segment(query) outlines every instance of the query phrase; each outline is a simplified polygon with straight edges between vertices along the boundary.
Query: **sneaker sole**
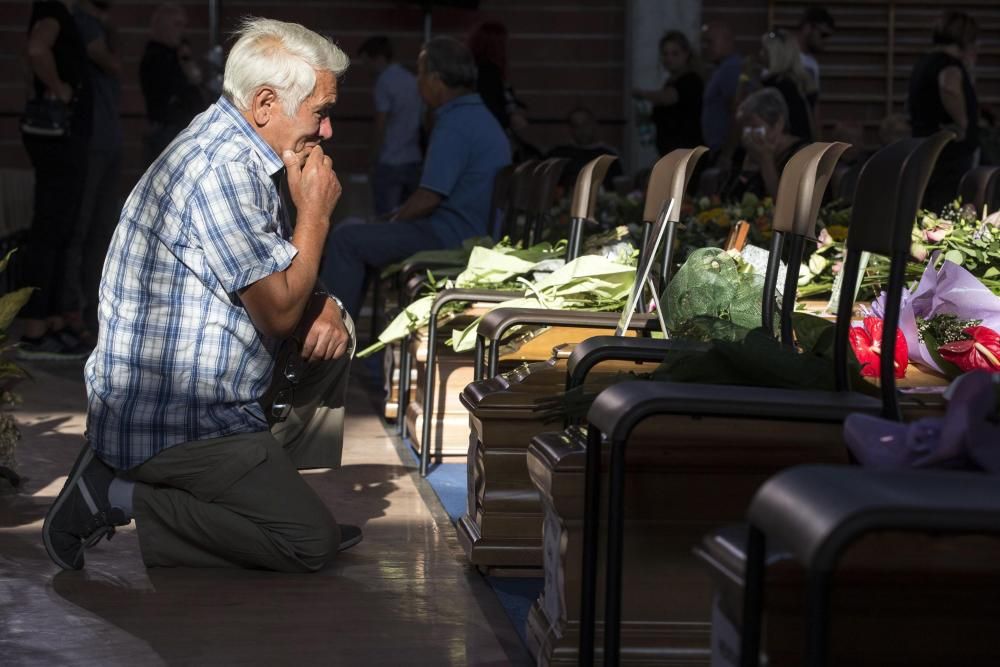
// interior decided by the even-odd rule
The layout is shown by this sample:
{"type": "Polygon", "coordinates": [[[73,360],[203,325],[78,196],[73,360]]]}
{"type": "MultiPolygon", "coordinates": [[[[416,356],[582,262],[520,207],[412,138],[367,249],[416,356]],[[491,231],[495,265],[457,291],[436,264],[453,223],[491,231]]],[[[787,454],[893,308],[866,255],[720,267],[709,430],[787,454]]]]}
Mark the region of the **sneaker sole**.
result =
{"type": "Polygon", "coordinates": [[[338,552],[344,551],[362,542],[363,538],[363,534],[360,534],[355,537],[348,540],[340,543],[338,550],[338,552]]]}
{"type": "MultiPolygon", "coordinates": [[[[66,492],[75,486],[82,477],[84,471],[95,456],[93,450],[86,444],[72,467],[73,473],[67,480],[54,503],[46,515],[43,525],[43,539],[46,550],[50,558],[60,567],[67,570],[82,570],[83,562],[78,567],[65,562],[57,553],[51,541],[50,530],[50,524],[52,519],[59,511],[70,494],[66,492]]],[[[84,541],[81,541],[79,555],[85,548],[84,541]]]]}

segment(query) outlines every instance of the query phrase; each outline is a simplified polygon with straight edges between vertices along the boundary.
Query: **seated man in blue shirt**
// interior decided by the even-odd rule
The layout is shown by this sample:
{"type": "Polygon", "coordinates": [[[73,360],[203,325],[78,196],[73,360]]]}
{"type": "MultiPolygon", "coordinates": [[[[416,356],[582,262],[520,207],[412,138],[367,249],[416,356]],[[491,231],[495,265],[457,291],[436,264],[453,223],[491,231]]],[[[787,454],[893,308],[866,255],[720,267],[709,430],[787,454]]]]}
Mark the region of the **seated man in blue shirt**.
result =
{"type": "Polygon", "coordinates": [[[467,48],[458,41],[448,38],[435,38],[425,45],[418,58],[418,89],[423,100],[434,112],[434,122],[419,188],[406,200],[390,223],[337,226],[330,234],[322,272],[323,282],[341,298],[352,317],[358,317],[363,295],[367,270],[376,270],[420,251],[461,246],[462,240],[488,234],[488,213],[496,171],[510,163],[509,141],[500,126],[475,92],[476,66],[467,48]]]}
{"type": "Polygon", "coordinates": [[[142,556],[147,566],[244,567],[293,572],[317,571],[338,551],[361,541],[359,528],[339,524],[295,468],[339,466],[344,395],[354,328],[336,300],[317,286],[317,274],[331,216],[342,189],[319,143],[332,135],[329,114],[337,99],[337,77],[347,69],[348,57],[327,39],[301,26],[265,19],[248,19],[226,62],[222,98],[192,121],[148,169],[127,199],[108,251],[99,292],[99,340],[84,369],[88,397],[87,442],[44,522],[43,539],[49,556],[63,569],[80,569],[86,549],[135,517],[142,556]]]}

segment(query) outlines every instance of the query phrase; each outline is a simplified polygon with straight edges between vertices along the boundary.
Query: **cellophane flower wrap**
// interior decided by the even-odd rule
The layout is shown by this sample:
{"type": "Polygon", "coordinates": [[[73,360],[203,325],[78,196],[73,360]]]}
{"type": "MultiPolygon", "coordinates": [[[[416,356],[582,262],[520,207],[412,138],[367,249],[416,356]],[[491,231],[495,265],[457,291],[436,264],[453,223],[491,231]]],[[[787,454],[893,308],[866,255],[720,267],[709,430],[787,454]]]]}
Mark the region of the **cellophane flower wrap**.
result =
{"type": "MultiPolygon", "coordinates": [[[[923,364],[939,372],[945,372],[940,364],[935,340],[929,347],[920,332],[919,321],[932,319],[942,315],[952,316],[959,320],[971,321],[995,331],[1000,331],[1000,298],[994,294],[974,275],[962,267],[948,260],[944,260],[939,268],[935,268],[935,259],[931,258],[918,284],[912,291],[904,290],[901,306],[899,327],[906,339],[910,360],[923,364]]],[[[872,303],[872,314],[880,318],[884,316],[885,292],[872,303]]]]}

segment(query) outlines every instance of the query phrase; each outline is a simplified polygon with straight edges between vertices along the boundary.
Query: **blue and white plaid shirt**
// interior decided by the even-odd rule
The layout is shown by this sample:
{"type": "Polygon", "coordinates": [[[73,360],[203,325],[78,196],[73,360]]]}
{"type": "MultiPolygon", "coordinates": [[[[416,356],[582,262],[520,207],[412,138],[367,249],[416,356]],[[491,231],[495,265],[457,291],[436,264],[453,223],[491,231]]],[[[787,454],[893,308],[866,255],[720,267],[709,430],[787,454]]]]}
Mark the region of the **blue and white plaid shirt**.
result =
{"type": "Polygon", "coordinates": [[[88,399],[87,438],[101,459],[118,469],[132,469],[168,447],[190,441],[265,430],[269,427],[258,401],[270,382],[277,342],[258,333],[237,295],[239,290],[290,265],[296,253],[273,177],[284,167],[280,159],[227,99],[221,98],[189,125],[143,175],[125,204],[105,261],[99,296],[100,336],[85,370],[88,399]]]}

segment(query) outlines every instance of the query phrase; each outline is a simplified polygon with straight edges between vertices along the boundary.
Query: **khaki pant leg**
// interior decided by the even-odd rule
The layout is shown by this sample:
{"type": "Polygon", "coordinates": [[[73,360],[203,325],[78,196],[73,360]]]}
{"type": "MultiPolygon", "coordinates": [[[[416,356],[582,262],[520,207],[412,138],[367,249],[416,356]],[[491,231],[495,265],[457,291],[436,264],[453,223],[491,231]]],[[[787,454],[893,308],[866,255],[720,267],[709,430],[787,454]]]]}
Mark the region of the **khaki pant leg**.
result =
{"type": "Polygon", "coordinates": [[[301,361],[302,377],[297,383],[291,384],[284,375],[289,355],[298,352],[298,347],[288,344],[284,345],[278,355],[271,387],[262,402],[265,413],[269,419],[273,418],[271,407],[275,397],[282,389],[291,388],[292,411],[284,421],[272,424],[271,432],[288,453],[297,468],[336,468],[341,466],[343,442],[344,406],[351,362],[356,341],[355,325],[348,314],[344,322],[352,339],[348,351],[341,359],[308,364],[301,361]]]}
{"type": "Polygon", "coordinates": [[[258,568],[289,572],[310,572],[322,568],[336,552],[340,541],[339,529],[328,509],[301,477],[287,454],[268,431],[186,443],[168,448],[128,474],[135,482],[135,515],[143,559],[147,566],[236,567],[258,568]]]}

